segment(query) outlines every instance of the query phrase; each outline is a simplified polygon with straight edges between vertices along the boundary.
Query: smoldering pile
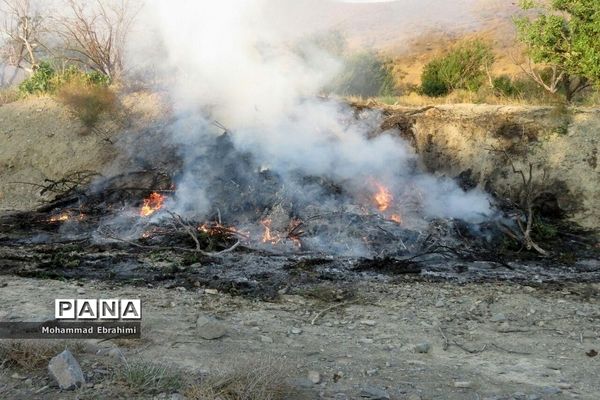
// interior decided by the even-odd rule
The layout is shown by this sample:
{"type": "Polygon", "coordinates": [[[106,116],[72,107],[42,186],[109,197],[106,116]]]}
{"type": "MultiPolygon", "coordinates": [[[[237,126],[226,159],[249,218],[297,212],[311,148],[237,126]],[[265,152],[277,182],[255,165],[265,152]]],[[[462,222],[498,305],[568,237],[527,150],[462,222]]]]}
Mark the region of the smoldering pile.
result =
{"type": "MultiPolygon", "coordinates": [[[[499,232],[495,222],[483,216],[479,221],[465,221],[453,218],[430,217],[426,214],[423,189],[409,179],[402,180],[405,186],[389,186],[377,177],[365,175],[359,179],[339,179],[308,174],[300,169],[279,172],[259,163],[255,154],[237,148],[234,138],[237,132],[223,131],[217,134],[211,132],[202,136],[201,144],[196,144],[191,159],[178,148],[148,151],[146,155],[139,153],[135,162],[138,166],[156,164],[163,168],[131,171],[110,178],[96,177],[84,185],[59,194],[55,200],[29,216],[31,233],[22,240],[40,242],[83,240],[102,244],[111,243],[148,250],[169,249],[214,256],[222,252],[242,249],[277,254],[309,254],[323,256],[378,258],[450,257],[473,252],[475,248],[488,248],[499,238],[499,232]]],[[[413,158],[402,176],[418,177],[422,174],[419,170],[417,159],[413,158]]],[[[156,137],[165,136],[165,131],[176,129],[178,125],[167,124],[147,135],[156,137]]]]}

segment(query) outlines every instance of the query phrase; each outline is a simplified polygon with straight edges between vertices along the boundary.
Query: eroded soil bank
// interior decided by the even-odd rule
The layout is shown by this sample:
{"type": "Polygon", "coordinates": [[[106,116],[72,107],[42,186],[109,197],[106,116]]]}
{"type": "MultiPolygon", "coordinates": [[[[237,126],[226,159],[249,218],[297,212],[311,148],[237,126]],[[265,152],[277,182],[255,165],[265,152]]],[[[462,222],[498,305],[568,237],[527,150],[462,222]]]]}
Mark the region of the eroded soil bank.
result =
{"type": "Polygon", "coordinates": [[[398,128],[403,136],[413,144],[426,167],[431,171],[459,178],[466,188],[479,186],[499,196],[518,201],[523,191],[522,177],[513,171],[512,164],[529,178],[529,164],[532,164],[532,175],[536,194],[549,213],[562,213],[573,221],[587,228],[596,229],[600,224],[600,165],[598,161],[600,150],[600,112],[595,109],[567,109],[548,107],[500,106],[490,105],[454,104],[416,109],[396,106],[380,106],[386,116],[383,125],[384,129],[398,128]]]}

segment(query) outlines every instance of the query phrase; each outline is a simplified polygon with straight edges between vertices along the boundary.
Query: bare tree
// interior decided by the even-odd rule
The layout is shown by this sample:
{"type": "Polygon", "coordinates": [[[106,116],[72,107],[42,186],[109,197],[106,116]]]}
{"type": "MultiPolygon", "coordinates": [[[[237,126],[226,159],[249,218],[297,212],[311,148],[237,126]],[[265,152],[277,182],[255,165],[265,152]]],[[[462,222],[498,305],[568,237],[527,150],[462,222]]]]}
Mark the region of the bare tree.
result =
{"type": "Polygon", "coordinates": [[[37,13],[29,0],[0,0],[1,11],[4,15],[4,20],[1,28],[1,32],[4,37],[2,52],[2,59],[4,63],[15,67],[14,75],[8,81],[9,83],[13,81],[17,74],[19,69],[24,70],[30,74],[34,72],[37,66],[40,52],[46,49],[42,42],[42,37],[46,32],[42,16],[37,13]]]}
{"type": "Polygon", "coordinates": [[[134,0],[99,0],[84,2],[73,0],[67,0],[69,16],[59,18],[59,33],[64,41],[66,57],[72,61],[80,62],[89,68],[102,73],[113,79],[118,78],[123,71],[126,40],[140,7],[134,0]]]}
{"type": "Polygon", "coordinates": [[[548,73],[543,73],[544,69],[536,68],[527,56],[525,62],[520,62],[511,54],[513,61],[525,74],[546,91],[553,95],[558,93],[560,89],[563,89],[567,102],[571,102],[574,96],[581,91],[591,86],[591,83],[585,77],[574,77],[569,74],[563,69],[556,65],[547,65],[545,69],[548,73]]]}

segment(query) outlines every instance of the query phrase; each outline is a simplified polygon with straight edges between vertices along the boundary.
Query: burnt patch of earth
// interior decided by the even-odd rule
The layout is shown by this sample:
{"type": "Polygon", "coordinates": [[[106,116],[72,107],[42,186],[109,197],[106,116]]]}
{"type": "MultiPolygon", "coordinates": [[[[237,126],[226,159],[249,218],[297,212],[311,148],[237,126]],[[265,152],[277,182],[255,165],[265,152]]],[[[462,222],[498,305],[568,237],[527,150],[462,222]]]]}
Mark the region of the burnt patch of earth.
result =
{"type": "Polygon", "coordinates": [[[97,244],[84,241],[47,244],[18,244],[5,238],[0,243],[0,274],[50,279],[100,281],[138,286],[193,289],[208,288],[235,295],[265,299],[273,299],[290,288],[300,290],[320,285],[327,282],[334,286],[369,280],[388,282],[427,281],[483,282],[508,281],[530,284],[569,282],[600,282],[600,262],[590,252],[566,263],[556,259],[540,259],[524,261],[519,259],[500,262],[492,260],[467,260],[456,257],[429,256],[416,260],[397,258],[368,259],[364,258],[298,254],[276,254],[244,248],[218,257],[197,256],[192,264],[188,255],[177,251],[143,249],[123,243],[97,244]]]}

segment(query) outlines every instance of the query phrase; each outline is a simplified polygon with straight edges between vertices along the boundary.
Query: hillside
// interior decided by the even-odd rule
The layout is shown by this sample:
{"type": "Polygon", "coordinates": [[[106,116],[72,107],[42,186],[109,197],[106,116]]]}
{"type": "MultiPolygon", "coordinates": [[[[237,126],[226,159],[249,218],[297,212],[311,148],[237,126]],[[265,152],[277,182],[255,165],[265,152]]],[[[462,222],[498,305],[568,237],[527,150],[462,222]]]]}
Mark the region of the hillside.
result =
{"type": "Polygon", "coordinates": [[[341,32],[346,39],[350,50],[362,50],[372,48],[394,58],[398,70],[402,71],[404,83],[413,84],[418,83],[423,65],[435,55],[440,53],[461,38],[470,37],[482,38],[492,44],[498,59],[493,72],[498,73],[516,74],[520,71],[511,58],[511,53],[517,54],[514,48],[515,33],[512,19],[519,10],[515,2],[499,0],[458,0],[449,2],[437,0],[405,0],[390,2],[363,4],[328,1],[303,0],[293,4],[278,2],[274,2],[270,19],[277,29],[293,35],[300,35],[307,32],[333,30],[341,32]]]}

